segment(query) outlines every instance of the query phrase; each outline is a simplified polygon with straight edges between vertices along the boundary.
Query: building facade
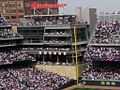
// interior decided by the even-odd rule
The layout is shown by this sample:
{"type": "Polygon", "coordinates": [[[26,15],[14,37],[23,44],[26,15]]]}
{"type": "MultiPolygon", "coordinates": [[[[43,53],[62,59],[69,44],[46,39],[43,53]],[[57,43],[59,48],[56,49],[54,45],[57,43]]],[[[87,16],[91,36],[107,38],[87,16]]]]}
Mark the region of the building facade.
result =
{"type": "Polygon", "coordinates": [[[76,63],[75,59],[76,57],[76,53],[77,51],[77,57],[79,62],[80,60],[80,59],[83,55],[86,49],[86,46],[88,42],[89,37],[88,36],[89,31],[88,33],[89,28],[87,24],[75,24],[75,22],[76,16],[72,15],[61,15],[57,16],[53,15],[55,16],[50,16],[28,17],[27,18],[31,19],[31,18],[35,20],[36,22],[33,23],[32,20],[28,24],[27,22],[21,23],[21,24],[18,28],[18,32],[22,35],[24,36],[24,41],[23,46],[25,49],[25,50],[30,52],[36,56],[37,56],[39,61],[43,63],[44,62],[50,62],[60,64],[64,63],[67,64],[74,64],[76,63]],[[75,47],[77,48],[76,52],[75,51],[75,47]],[[76,37],[76,41],[75,39],[76,37]],[[32,49],[29,49],[30,48],[32,49]],[[34,51],[35,50],[37,51],[34,51]]]}
{"type": "Polygon", "coordinates": [[[42,15],[40,14],[44,15],[48,14],[49,11],[49,14],[57,14],[59,13],[59,9],[58,8],[50,9],[51,8],[43,9],[44,8],[40,9],[35,9],[35,10],[31,8],[33,3],[36,2],[34,3],[43,4],[57,4],[58,2],[58,0],[0,0],[0,14],[4,16],[5,16],[5,17],[8,21],[9,22],[13,22],[11,23],[15,22],[13,23],[19,22],[19,19],[24,17],[24,15],[31,15],[35,14],[38,15],[42,15]]]}
{"type": "Polygon", "coordinates": [[[116,11],[118,12],[100,12],[99,17],[98,15],[98,20],[104,22],[108,22],[119,21],[120,23],[120,11],[116,11]]]}
{"type": "Polygon", "coordinates": [[[0,14],[4,16],[5,16],[5,17],[8,21],[17,22],[17,21],[19,18],[24,16],[24,1],[22,0],[0,0],[0,14]]]}
{"type": "Polygon", "coordinates": [[[77,21],[82,23],[83,22],[87,22],[90,26],[90,32],[92,33],[94,28],[95,28],[97,21],[97,12],[96,8],[85,8],[79,7],[76,9],[77,21]]]}

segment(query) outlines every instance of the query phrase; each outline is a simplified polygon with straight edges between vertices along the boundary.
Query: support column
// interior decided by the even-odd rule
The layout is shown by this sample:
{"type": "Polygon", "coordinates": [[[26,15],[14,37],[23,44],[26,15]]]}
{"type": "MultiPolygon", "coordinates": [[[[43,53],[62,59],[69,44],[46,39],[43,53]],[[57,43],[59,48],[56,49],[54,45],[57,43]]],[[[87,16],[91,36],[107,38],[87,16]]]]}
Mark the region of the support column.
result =
{"type": "Polygon", "coordinates": [[[66,56],[66,64],[70,63],[68,61],[68,56],[66,56]]]}
{"type": "MultiPolygon", "coordinates": [[[[73,56],[74,53],[72,53],[72,57],[71,57],[73,65],[74,64],[75,64],[74,54],[73,56]]],[[[74,50],[73,49],[73,51],[74,51],[74,50]]]]}
{"type": "Polygon", "coordinates": [[[49,12],[47,12],[49,16],[50,14],[50,9],[49,7],[47,11],[49,12]]]}
{"type": "Polygon", "coordinates": [[[45,57],[43,53],[43,64],[45,61],[45,57]]]}
{"type": "Polygon", "coordinates": [[[59,56],[57,54],[57,64],[59,64],[59,56]]]}

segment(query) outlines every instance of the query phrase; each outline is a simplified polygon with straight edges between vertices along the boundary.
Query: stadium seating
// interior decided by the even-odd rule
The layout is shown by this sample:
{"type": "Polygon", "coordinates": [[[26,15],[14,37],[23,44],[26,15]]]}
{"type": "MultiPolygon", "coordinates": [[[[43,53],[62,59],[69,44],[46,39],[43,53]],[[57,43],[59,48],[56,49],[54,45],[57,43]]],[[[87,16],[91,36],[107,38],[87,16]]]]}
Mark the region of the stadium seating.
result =
{"type": "Polygon", "coordinates": [[[12,64],[14,62],[21,61],[30,60],[34,60],[36,59],[27,53],[21,50],[7,50],[5,51],[0,51],[0,65],[8,64],[12,64]]]}
{"type": "MultiPolygon", "coordinates": [[[[16,45],[13,50],[13,47],[6,47],[5,49],[4,44],[3,46],[4,48],[0,48],[0,67],[3,67],[1,68],[0,69],[0,90],[61,90],[61,89],[73,84],[74,83],[73,80],[70,79],[66,77],[58,75],[59,74],[50,73],[52,72],[47,72],[42,70],[38,70],[33,68],[24,68],[29,66],[25,66],[26,65],[26,61],[24,64],[23,63],[25,62],[20,63],[20,64],[13,62],[29,60],[36,61],[36,59],[27,52],[24,50],[35,50],[35,49],[39,51],[39,50],[43,50],[40,48],[26,48],[28,49],[22,48],[15,48],[17,47],[16,45]],[[16,66],[17,65],[19,65],[22,64],[21,66],[16,66]],[[21,68],[19,67],[23,67],[21,68]]],[[[3,27],[5,28],[0,28],[1,29],[0,34],[0,39],[7,43],[8,41],[12,42],[13,41],[12,38],[15,38],[20,36],[19,34],[14,32],[7,28],[6,28],[7,26],[3,27]],[[10,40],[7,40],[8,39],[10,40]]],[[[7,25],[7,23],[4,18],[0,16],[0,26],[7,25]]],[[[0,44],[3,44],[4,43],[1,41],[2,43],[0,44]]],[[[50,50],[52,49],[48,49],[46,50],[50,50]]],[[[67,49],[63,49],[63,51],[65,50],[67,49]]],[[[28,63],[27,65],[30,63],[28,61],[28,63]]],[[[31,64],[29,67],[32,66],[31,64]]]]}
{"type": "Polygon", "coordinates": [[[88,46],[87,51],[85,55],[87,61],[119,61],[120,59],[120,48],[118,47],[89,47],[88,46]]]}
{"type": "Polygon", "coordinates": [[[82,80],[107,80],[105,81],[109,80],[107,81],[114,80],[112,81],[116,80],[116,81],[120,80],[120,70],[113,70],[115,71],[111,70],[107,70],[104,68],[105,69],[100,69],[96,70],[98,69],[88,68],[90,69],[86,69],[85,72],[84,70],[81,76],[82,78],[82,80]]]}
{"type": "Polygon", "coordinates": [[[98,23],[97,27],[96,28],[95,33],[90,43],[94,44],[98,43],[96,44],[120,44],[120,27],[119,29],[120,26],[118,22],[117,21],[114,23],[98,23]]]}
{"type": "Polygon", "coordinates": [[[119,24],[116,20],[115,22],[109,23],[107,22],[103,23],[101,22],[97,24],[95,31],[91,40],[90,39],[90,43],[88,45],[87,50],[84,56],[87,67],[82,73],[81,78],[82,76],[82,80],[94,80],[92,81],[101,80],[99,81],[104,80],[102,81],[107,80],[109,80],[107,81],[112,80],[118,80],[116,81],[120,80],[120,67],[117,66],[120,66],[116,64],[119,64],[120,58],[120,50],[119,46],[120,42],[120,22],[119,24]],[[108,63],[106,64],[104,66],[104,63],[108,63]],[[114,65],[111,64],[114,63],[114,65]],[[117,44],[118,46],[115,45],[117,44]],[[113,68],[114,66],[114,70],[113,68]],[[110,65],[112,66],[109,66],[110,65]]]}
{"type": "Polygon", "coordinates": [[[13,69],[1,70],[0,73],[0,89],[3,90],[61,90],[62,88],[68,86],[66,85],[74,84],[72,83],[73,81],[66,77],[60,76],[56,74],[50,72],[42,71],[43,70],[39,71],[35,69],[35,70],[32,68],[23,68],[21,69],[13,69]]]}

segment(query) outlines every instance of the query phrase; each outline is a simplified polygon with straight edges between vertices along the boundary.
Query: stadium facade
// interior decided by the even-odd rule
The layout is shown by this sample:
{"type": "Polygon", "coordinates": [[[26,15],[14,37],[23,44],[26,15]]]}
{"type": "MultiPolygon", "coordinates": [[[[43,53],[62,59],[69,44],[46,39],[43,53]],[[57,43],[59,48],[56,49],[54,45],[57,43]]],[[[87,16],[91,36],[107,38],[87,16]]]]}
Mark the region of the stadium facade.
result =
{"type": "Polygon", "coordinates": [[[86,66],[85,71],[84,69],[81,76],[81,80],[82,84],[87,85],[107,86],[120,86],[120,81],[119,83],[120,77],[119,78],[120,72],[119,74],[120,68],[119,63],[120,57],[120,41],[119,37],[120,27],[118,21],[116,21],[111,23],[107,22],[101,22],[97,24],[95,31],[92,38],[89,43],[85,54],[85,61],[86,66]]]}
{"type": "MultiPolygon", "coordinates": [[[[9,44],[12,45],[16,47],[16,48],[20,48],[20,51],[22,48],[22,51],[27,53],[35,58],[36,58],[37,64],[38,65],[57,65],[63,67],[62,65],[66,66],[72,66],[76,67],[76,63],[82,62],[82,58],[84,53],[86,49],[86,46],[88,42],[89,36],[89,25],[85,23],[80,23],[76,22],[76,16],[74,15],[35,15],[28,15],[20,22],[21,23],[17,26],[12,27],[13,31],[18,33],[22,35],[23,38],[19,39],[13,39],[11,38],[5,41],[5,43],[6,41],[9,45],[8,41],[10,40],[10,43],[12,42],[16,42],[15,44],[9,44]],[[76,62],[76,58],[77,56],[77,60],[76,62]]],[[[69,71],[71,74],[65,75],[63,76],[68,76],[72,78],[76,79],[76,69],[75,68],[69,71]],[[74,73],[70,71],[74,71],[75,73],[74,73]],[[71,75],[72,73],[74,75],[71,75]]],[[[68,72],[66,67],[66,70],[63,74],[68,72]]],[[[7,30],[10,31],[10,30],[11,29],[7,30]]],[[[0,43],[3,44],[3,42],[0,43]]],[[[2,46],[5,47],[5,45],[2,46]]],[[[10,48],[12,48],[11,46],[10,48]]],[[[57,69],[56,71],[58,71],[57,69]]],[[[5,30],[6,32],[6,29],[5,30]]]]}
{"type": "MultiPolygon", "coordinates": [[[[61,71],[63,76],[69,77],[73,79],[78,79],[79,76],[78,73],[79,70],[76,70],[76,66],[77,64],[82,62],[84,53],[86,51],[86,47],[88,43],[88,41],[90,37],[90,31],[88,23],[75,21],[77,20],[77,16],[75,15],[59,15],[59,8],[51,9],[30,9],[32,4],[34,2],[46,4],[47,3],[57,4],[59,2],[56,0],[51,1],[49,0],[39,0],[29,1],[25,0],[23,4],[22,0],[21,1],[20,7],[22,7],[21,10],[25,12],[22,13],[22,16],[20,16],[19,25],[18,25],[12,29],[15,29],[12,31],[15,31],[21,35],[22,35],[22,38],[16,39],[8,38],[10,39],[8,41],[6,39],[5,42],[7,42],[9,44],[8,42],[10,40],[10,46],[14,44],[11,44],[11,42],[15,44],[14,45],[15,46],[9,48],[14,48],[21,51],[19,52],[22,54],[26,54],[22,56],[24,56],[24,60],[31,61],[37,63],[37,65],[43,65],[43,67],[45,67],[44,65],[50,65],[54,66],[54,65],[62,67],[63,69],[67,71],[61,71]],[[69,72],[67,68],[66,69],[62,66],[74,66],[74,69],[71,68],[73,67],[70,67],[69,72]],[[70,71],[74,71],[76,73],[74,73],[70,71]],[[36,15],[31,15],[31,14],[35,14],[36,15]],[[64,75],[63,74],[63,73],[67,73],[64,75]],[[28,56],[29,58],[26,57],[28,56]],[[72,75],[73,73],[73,77],[72,75]]],[[[18,6],[17,6],[14,11],[14,15],[11,13],[13,16],[10,17],[19,18],[20,13],[18,11],[18,6]]],[[[3,15],[8,19],[7,15],[10,16],[9,14],[4,12],[4,3],[1,3],[2,4],[2,8],[1,10],[3,15]]],[[[11,1],[6,1],[5,3],[10,3],[11,6],[12,4],[13,2],[11,1]]],[[[17,1],[15,2],[14,0],[14,5],[15,3],[19,3],[17,1]]],[[[7,45],[3,45],[4,48],[7,45]]],[[[3,42],[1,42],[2,45],[4,41],[3,42]]],[[[56,69],[56,71],[60,71],[56,69]]],[[[10,5],[9,7],[7,8],[10,8],[10,5]]],[[[22,58],[18,59],[21,60],[21,59],[22,58]]],[[[22,63],[23,65],[25,64],[23,63],[22,63]]]]}
{"type": "Polygon", "coordinates": [[[58,64],[65,64],[63,63],[70,64],[75,64],[75,41],[74,31],[75,29],[77,39],[76,44],[77,46],[78,58],[80,62],[80,57],[82,57],[84,52],[85,52],[89,37],[89,25],[84,23],[78,24],[74,21],[76,21],[76,16],[74,15],[56,15],[48,16],[50,15],[32,16],[31,15],[25,17],[26,19],[21,22],[17,29],[20,34],[23,35],[24,39],[23,46],[25,49],[26,50],[30,51],[38,57],[40,62],[42,63],[46,62],[48,63],[50,62],[58,64]],[[35,49],[33,48],[36,48],[37,52],[34,52],[35,49]],[[26,21],[30,20],[29,21],[29,22],[26,21]],[[31,51],[30,49],[31,47],[31,51]],[[38,51],[37,49],[38,47],[38,51]]]}
{"type": "MultiPolygon", "coordinates": [[[[74,80],[70,79],[69,78],[65,76],[61,76],[55,73],[49,72],[48,72],[45,70],[39,70],[34,67],[34,65],[36,65],[38,59],[36,57],[35,53],[33,55],[33,52],[39,53],[36,51],[40,50],[39,51],[41,50],[40,47],[34,47],[36,48],[31,47],[27,47],[27,52],[26,50],[24,46],[25,46],[23,42],[24,42],[24,37],[20,34],[17,32],[17,28],[15,27],[13,27],[8,23],[6,21],[3,17],[0,17],[0,54],[0,89],[3,90],[3,89],[10,90],[14,89],[23,90],[23,89],[28,90],[32,90],[30,89],[37,90],[60,90],[73,84],[74,84],[74,80]],[[32,51],[28,51],[32,49],[32,51]]],[[[38,28],[37,29],[38,31],[38,28]]]]}
{"type": "Polygon", "coordinates": [[[115,11],[117,12],[100,12],[99,17],[98,15],[98,20],[104,22],[108,22],[119,21],[120,23],[120,11],[115,11]]]}

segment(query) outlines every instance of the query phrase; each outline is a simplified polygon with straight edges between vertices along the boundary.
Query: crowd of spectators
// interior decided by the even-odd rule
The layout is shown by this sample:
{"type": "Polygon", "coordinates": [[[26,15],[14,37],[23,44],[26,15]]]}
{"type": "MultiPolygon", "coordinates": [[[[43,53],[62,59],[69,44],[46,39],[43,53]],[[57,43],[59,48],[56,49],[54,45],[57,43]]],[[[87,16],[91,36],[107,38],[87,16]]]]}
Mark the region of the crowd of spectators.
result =
{"type": "Polygon", "coordinates": [[[85,69],[87,70],[83,71],[81,76],[82,78],[82,80],[120,80],[120,70],[118,69],[117,69],[113,71],[113,70],[102,69],[96,70],[98,69],[88,68],[90,69],[85,69]]]}
{"type": "Polygon", "coordinates": [[[85,62],[86,60],[86,65],[88,66],[82,73],[81,78],[82,76],[82,80],[120,80],[120,68],[118,64],[120,60],[120,48],[117,46],[115,46],[116,44],[119,45],[120,43],[120,23],[116,21],[113,23],[114,22],[110,23],[106,22],[103,23],[101,22],[97,24],[96,29],[91,40],[89,46],[88,44],[87,50],[84,56],[85,62]],[[110,63],[114,63],[113,67],[110,63]],[[106,46],[109,45],[112,44],[113,46],[106,46]],[[103,44],[102,45],[102,46],[99,45],[103,44]],[[111,68],[115,67],[114,68],[114,69],[111,68]],[[110,65],[112,66],[109,66],[110,65]]]}
{"type": "Polygon", "coordinates": [[[87,51],[85,54],[85,59],[88,61],[119,61],[120,59],[120,48],[118,47],[89,47],[88,46],[87,51]]]}
{"type": "Polygon", "coordinates": [[[34,62],[35,58],[30,55],[28,55],[30,54],[21,50],[7,50],[5,51],[0,51],[0,65],[8,64],[12,64],[14,62],[28,60],[33,60],[34,62]]]}
{"type": "Polygon", "coordinates": [[[56,74],[49,72],[48,72],[41,70],[40,71],[32,68],[24,68],[20,69],[13,69],[1,70],[0,73],[0,89],[3,90],[60,90],[65,87],[72,84],[73,80],[70,79],[66,77],[62,76],[60,76],[56,74]]]}
{"type": "Polygon", "coordinates": [[[117,21],[113,23],[106,23],[108,22],[104,23],[101,23],[101,22],[97,24],[95,32],[93,37],[91,41],[92,44],[120,44],[120,23],[118,23],[117,21]]]}

